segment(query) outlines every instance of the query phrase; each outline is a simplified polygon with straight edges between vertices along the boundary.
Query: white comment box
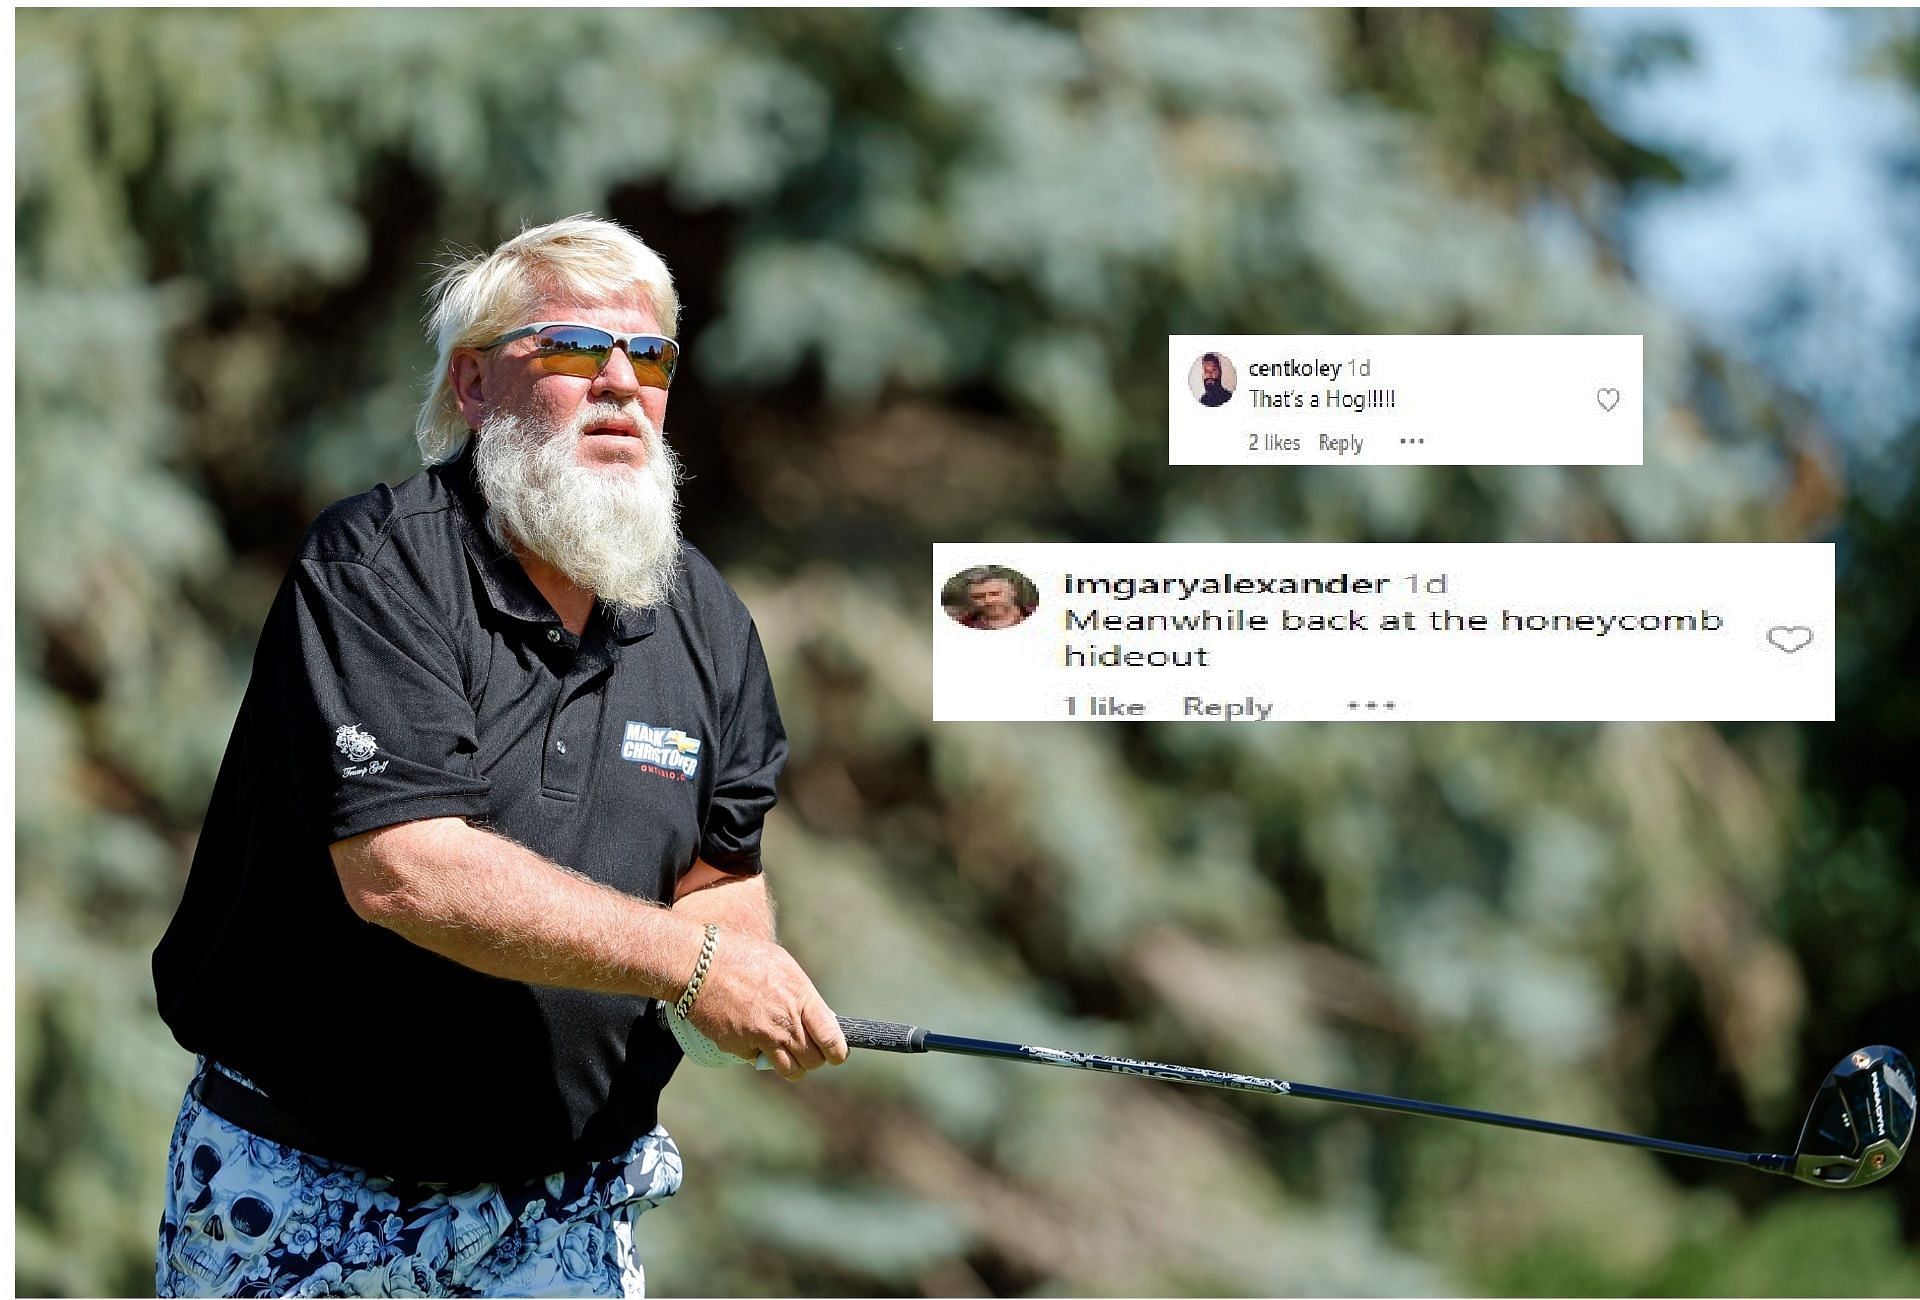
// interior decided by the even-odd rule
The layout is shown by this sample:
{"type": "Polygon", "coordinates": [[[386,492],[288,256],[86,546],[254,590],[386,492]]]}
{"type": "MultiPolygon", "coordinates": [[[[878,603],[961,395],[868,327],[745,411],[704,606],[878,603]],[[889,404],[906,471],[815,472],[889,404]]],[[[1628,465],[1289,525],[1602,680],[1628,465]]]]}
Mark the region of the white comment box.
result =
{"type": "Polygon", "coordinates": [[[933,685],[934,721],[1203,721],[1362,720],[1375,721],[1831,721],[1834,717],[1834,548],[1829,544],[1483,544],[1227,543],[1183,544],[939,543],[934,546],[933,685]],[[999,576],[1009,571],[1030,581],[1039,600],[1023,618],[999,601],[1025,586],[999,576]],[[990,566],[996,575],[967,584],[964,577],[990,566]]]}
{"type": "Polygon", "coordinates": [[[1424,336],[1173,335],[1169,339],[1169,463],[1175,465],[1638,465],[1643,463],[1643,341],[1640,335],[1424,336]],[[1216,358],[1220,385],[1206,387],[1216,358]]]}

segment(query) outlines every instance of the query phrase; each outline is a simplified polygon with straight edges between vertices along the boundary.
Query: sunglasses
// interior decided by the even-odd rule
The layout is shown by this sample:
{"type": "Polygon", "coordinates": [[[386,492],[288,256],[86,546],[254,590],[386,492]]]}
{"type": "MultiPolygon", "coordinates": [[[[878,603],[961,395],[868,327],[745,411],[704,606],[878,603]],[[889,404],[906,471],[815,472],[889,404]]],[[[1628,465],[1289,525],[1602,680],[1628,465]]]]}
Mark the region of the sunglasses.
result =
{"type": "Polygon", "coordinates": [[[535,323],[507,332],[478,347],[483,352],[531,334],[537,346],[531,358],[543,371],[586,378],[596,377],[607,364],[616,345],[624,347],[640,385],[668,389],[679,357],[679,348],[673,340],[652,334],[618,335],[587,325],[563,323],[535,323]]]}

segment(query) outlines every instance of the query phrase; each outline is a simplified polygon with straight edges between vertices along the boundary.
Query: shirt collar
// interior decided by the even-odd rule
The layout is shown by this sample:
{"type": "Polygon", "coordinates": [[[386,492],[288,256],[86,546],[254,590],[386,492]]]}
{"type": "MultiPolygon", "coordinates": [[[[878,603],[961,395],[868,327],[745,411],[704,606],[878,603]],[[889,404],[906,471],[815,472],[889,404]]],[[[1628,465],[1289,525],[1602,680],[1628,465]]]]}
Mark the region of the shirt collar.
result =
{"type": "MultiPolygon", "coordinates": [[[[476,478],[472,438],[456,459],[434,468],[460,506],[456,513],[462,543],[488,603],[497,612],[520,621],[545,627],[560,627],[560,619],[514,555],[495,541],[485,523],[489,508],[476,478]]],[[[628,644],[654,632],[656,621],[654,609],[615,611],[602,602],[595,607],[616,643],[628,644]]]]}

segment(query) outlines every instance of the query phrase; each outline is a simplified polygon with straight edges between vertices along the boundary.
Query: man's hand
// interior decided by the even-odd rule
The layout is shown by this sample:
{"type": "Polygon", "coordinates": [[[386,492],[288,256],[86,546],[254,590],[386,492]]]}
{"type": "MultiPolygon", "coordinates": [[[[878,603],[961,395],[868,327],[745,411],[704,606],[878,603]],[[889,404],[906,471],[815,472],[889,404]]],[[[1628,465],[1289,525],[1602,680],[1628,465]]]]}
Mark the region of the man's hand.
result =
{"type": "Polygon", "coordinates": [[[736,931],[720,932],[713,960],[689,1016],[694,1026],[724,1050],[751,1060],[764,1053],[780,1077],[795,1081],[824,1064],[841,1064],[848,1058],[848,1049],[836,1018],[793,957],[776,944],[736,931]]]}

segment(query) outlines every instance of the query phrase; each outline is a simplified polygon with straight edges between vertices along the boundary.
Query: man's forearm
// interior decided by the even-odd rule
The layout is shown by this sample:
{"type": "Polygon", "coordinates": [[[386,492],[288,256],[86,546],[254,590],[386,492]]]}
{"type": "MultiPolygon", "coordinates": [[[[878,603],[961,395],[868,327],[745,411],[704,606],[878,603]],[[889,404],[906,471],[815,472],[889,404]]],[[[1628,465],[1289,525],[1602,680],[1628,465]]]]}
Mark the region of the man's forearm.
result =
{"type": "Polygon", "coordinates": [[[659,907],[581,877],[512,842],[451,818],[392,827],[333,845],[334,858],[349,902],[358,915],[434,952],[484,973],[527,983],[621,993],[672,1000],[678,998],[700,955],[703,919],[659,907]]]}
{"type": "Polygon", "coordinates": [[[700,924],[715,923],[724,931],[742,933],[771,942],[776,942],[774,907],[771,892],[763,875],[743,876],[726,875],[702,862],[697,862],[689,875],[697,884],[693,889],[683,888],[673,905],[674,912],[700,924]]]}

